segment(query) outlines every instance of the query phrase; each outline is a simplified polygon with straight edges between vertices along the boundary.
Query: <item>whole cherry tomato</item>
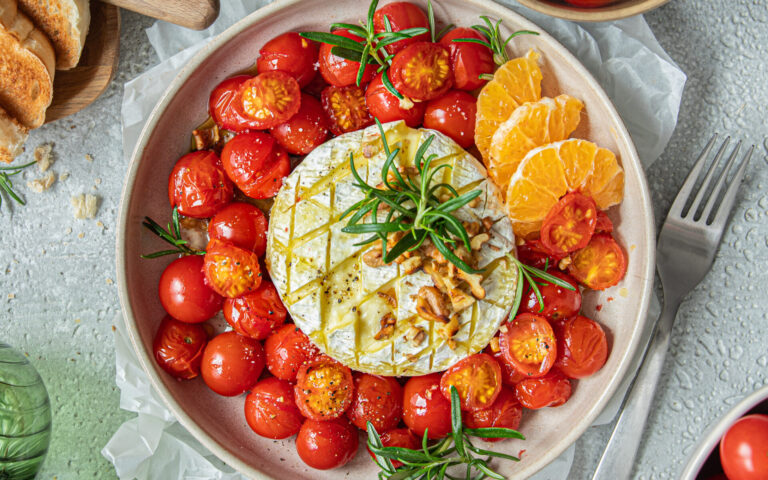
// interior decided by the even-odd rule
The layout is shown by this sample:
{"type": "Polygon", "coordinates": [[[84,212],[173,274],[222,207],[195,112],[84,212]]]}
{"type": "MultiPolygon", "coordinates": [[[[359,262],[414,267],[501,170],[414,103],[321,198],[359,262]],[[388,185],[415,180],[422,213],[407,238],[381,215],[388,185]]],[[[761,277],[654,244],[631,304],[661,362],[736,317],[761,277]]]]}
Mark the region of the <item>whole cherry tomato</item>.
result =
{"type": "Polygon", "coordinates": [[[299,111],[301,99],[301,94],[298,82],[290,74],[280,71],[267,71],[245,81],[240,87],[240,94],[243,112],[251,121],[249,125],[256,129],[268,129],[276,126],[286,121],[299,111]]]}
{"type": "Polygon", "coordinates": [[[433,373],[427,375],[409,378],[404,387],[404,393],[403,420],[407,427],[421,439],[426,429],[429,440],[442,438],[451,432],[451,402],[440,392],[440,373],[433,373]]]}
{"type": "Polygon", "coordinates": [[[505,359],[518,371],[530,378],[544,377],[554,364],[557,357],[557,345],[553,330],[548,321],[543,316],[527,313],[520,313],[511,321],[502,326],[499,338],[500,347],[505,359]]]}
{"type": "Polygon", "coordinates": [[[295,382],[299,370],[304,364],[312,361],[320,355],[320,351],[298,327],[292,324],[288,324],[281,327],[268,337],[265,343],[268,370],[272,375],[285,380],[295,382]]]}
{"type": "Polygon", "coordinates": [[[259,263],[256,254],[220,240],[213,239],[207,244],[203,268],[207,282],[216,293],[225,297],[234,298],[248,292],[255,291],[261,283],[262,277],[259,263]]]}
{"type": "Polygon", "coordinates": [[[334,135],[339,135],[358,130],[373,124],[374,121],[369,112],[366,105],[365,94],[365,88],[354,86],[338,87],[331,86],[324,89],[321,95],[322,105],[324,110],[330,121],[330,128],[334,135]]]}
{"type": "Polygon", "coordinates": [[[555,206],[551,208],[544,220],[541,231],[541,241],[548,250],[558,255],[566,255],[586,246],[594,233],[597,219],[597,208],[594,201],[589,197],[577,192],[572,192],[562,197],[555,206]]]}
{"type": "Polygon", "coordinates": [[[259,122],[247,116],[243,108],[241,93],[241,87],[248,80],[253,77],[249,75],[240,75],[226,79],[214,88],[209,99],[209,113],[217,125],[223,129],[238,132],[259,128],[259,122]]]}
{"type": "Polygon", "coordinates": [[[245,195],[257,199],[271,198],[276,195],[282,185],[283,178],[290,173],[290,160],[286,152],[276,141],[273,136],[263,132],[247,132],[239,134],[230,140],[224,147],[222,151],[222,163],[227,175],[245,195]]]}
{"type": "Polygon", "coordinates": [[[341,417],[351,405],[354,397],[354,385],[351,370],[347,367],[333,359],[323,355],[310,362],[305,364],[299,369],[296,380],[295,392],[298,408],[305,417],[316,420],[327,420],[341,417]]]}
{"type": "Polygon", "coordinates": [[[615,241],[610,234],[595,234],[587,246],[571,255],[572,262],[568,267],[568,273],[581,283],[594,290],[603,290],[617,284],[623,278],[627,268],[626,259],[621,248],[615,241]]]}
{"type": "Polygon", "coordinates": [[[303,93],[299,111],[287,121],[271,129],[270,132],[281,146],[293,155],[305,155],[324,142],[329,136],[330,123],[320,102],[309,94],[303,93]]]}
{"type": "Polygon", "coordinates": [[[728,430],[721,440],[719,449],[721,463],[725,473],[729,480],[763,480],[768,478],[768,415],[758,414],[752,414],[743,417],[736,421],[728,430]]]}
{"type": "Polygon", "coordinates": [[[463,148],[467,148],[474,144],[474,137],[475,119],[477,108],[476,98],[462,90],[451,90],[443,96],[428,102],[426,108],[424,116],[424,127],[436,130],[448,136],[463,148]]]}
{"type": "Polygon", "coordinates": [[[260,49],[257,61],[257,71],[262,72],[277,70],[285,72],[292,76],[298,83],[301,88],[306,86],[315,78],[317,69],[318,49],[315,43],[302,37],[297,32],[286,32],[270,40],[260,49]]]}
{"type": "Polygon", "coordinates": [[[517,247],[517,258],[523,263],[541,269],[552,267],[557,267],[560,261],[564,257],[556,255],[551,252],[542,244],[540,240],[537,239],[533,240],[529,240],[517,247]]]}
{"type": "Polygon", "coordinates": [[[261,374],[265,364],[264,353],[261,343],[256,340],[242,336],[233,331],[229,331],[220,334],[213,338],[204,349],[201,367],[202,377],[207,386],[220,395],[225,396],[236,396],[245,392],[255,385],[261,374]]]}
{"type": "Polygon", "coordinates": [[[229,298],[224,302],[223,313],[226,320],[237,333],[259,340],[265,339],[275,330],[284,324],[287,312],[272,282],[268,280],[263,280],[258,288],[252,292],[246,293],[236,298],[229,298]]]}
{"type": "Polygon", "coordinates": [[[224,299],[206,284],[203,269],[203,257],[198,255],[189,255],[177,259],[168,265],[161,275],[159,283],[159,298],[163,307],[171,316],[177,320],[189,323],[199,323],[207,320],[212,317],[221,309],[224,299]]]}
{"type": "MultiPolygon", "coordinates": [[[[522,416],[522,407],[518,401],[513,390],[507,388],[503,388],[491,406],[485,409],[480,410],[463,412],[463,421],[465,426],[469,428],[506,428],[515,430],[519,427],[522,416]]],[[[496,442],[502,440],[501,438],[485,438],[486,441],[496,442]]]]}
{"type": "Polygon", "coordinates": [[[577,7],[590,8],[600,7],[608,5],[616,2],[618,0],[565,0],[565,2],[577,7]]]}
{"type": "MultiPolygon", "coordinates": [[[[421,450],[421,444],[420,440],[416,438],[410,430],[406,428],[399,428],[380,433],[380,437],[383,447],[399,447],[414,450],[421,450]]],[[[403,465],[402,462],[395,460],[391,460],[394,468],[397,468],[403,465]]],[[[369,453],[375,459],[374,455],[369,449],[369,453]]]]}
{"type": "Polygon", "coordinates": [[[274,439],[282,439],[290,437],[298,433],[304,420],[295,402],[293,387],[289,382],[273,377],[269,377],[258,382],[246,397],[245,402],[245,417],[248,424],[254,432],[263,437],[274,439]]]}
{"type": "Polygon", "coordinates": [[[218,211],[231,202],[234,194],[233,184],[227,176],[219,158],[213,151],[199,150],[182,156],[176,163],[169,177],[168,193],[171,206],[178,207],[179,213],[185,216],[197,218],[207,218],[212,216],[218,211]]]}
{"type": "Polygon", "coordinates": [[[459,27],[451,30],[439,41],[450,50],[451,65],[454,81],[454,88],[462,90],[474,90],[484,85],[488,81],[479,77],[484,74],[493,74],[495,67],[492,51],[486,46],[474,43],[457,42],[453,39],[468,38],[487,41],[482,35],[470,28],[459,27]]]}
{"type": "Polygon", "coordinates": [[[501,370],[497,361],[492,357],[484,353],[478,353],[465,358],[453,365],[442,374],[440,385],[442,394],[450,401],[451,397],[450,387],[454,385],[459,395],[461,409],[471,411],[488,408],[492,405],[502,388],[501,370]]]}
{"type": "Polygon", "coordinates": [[[326,421],[306,420],[299,431],[296,441],[296,447],[300,458],[310,467],[320,470],[326,470],[341,467],[353,459],[357,452],[359,442],[357,429],[345,417],[326,421]]]}
{"type": "Polygon", "coordinates": [[[442,96],[451,88],[453,77],[451,69],[450,54],[447,48],[438,43],[422,42],[416,42],[408,46],[395,55],[389,73],[391,79],[398,92],[414,100],[421,101],[431,100],[442,96]]]}
{"type": "Polygon", "coordinates": [[[561,322],[553,324],[558,342],[558,358],[554,366],[567,377],[575,379],[586,377],[596,373],[605,364],[608,354],[608,346],[605,332],[599,324],[588,318],[580,315],[576,315],[561,322]]]}
{"type": "Polygon", "coordinates": [[[367,422],[371,422],[377,432],[391,430],[397,427],[402,417],[403,403],[403,392],[402,388],[395,378],[355,372],[354,376],[355,392],[353,401],[347,413],[348,417],[352,423],[363,431],[367,430],[367,422]]]}
{"type": "MultiPolygon", "coordinates": [[[[339,87],[350,86],[356,84],[357,77],[360,63],[337,56],[332,53],[333,45],[323,43],[320,48],[319,53],[319,69],[322,76],[329,85],[339,87]]],[[[362,39],[345,29],[333,30],[333,34],[341,36],[362,43],[362,39]]],[[[370,81],[376,71],[374,65],[367,65],[361,81],[361,85],[370,81]]]]}
{"type": "Polygon", "coordinates": [[[576,315],[580,311],[582,299],[578,284],[573,278],[566,274],[555,270],[549,270],[548,273],[558,278],[567,282],[574,287],[574,290],[569,290],[560,286],[544,281],[537,285],[543,301],[543,309],[542,309],[537,296],[527,283],[523,295],[519,311],[541,315],[553,322],[576,315]]]}
{"type": "Polygon", "coordinates": [[[595,229],[595,233],[611,233],[613,230],[613,223],[604,211],[598,210],[595,229]]]}
{"type": "Polygon", "coordinates": [[[208,339],[205,329],[200,325],[186,323],[175,320],[167,315],[162,322],[154,338],[153,349],[155,358],[160,367],[173,376],[179,379],[191,379],[196,377],[200,374],[203,351],[208,339]]]}
{"type": "Polygon", "coordinates": [[[382,81],[382,75],[378,74],[366,88],[365,99],[366,105],[371,115],[377,119],[382,123],[386,123],[395,121],[402,120],[410,127],[417,127],[422,123],[426,106],[423,102],[412,103],[411,107],[407,109],[401,107],[400,100],[394,95],[387,90],[382,81]]]}
{"type": "MultiPolygon", "coordinates": [[[[391,28],[391,31],[396,32],[413,28],[429,28],[428,19],[426,15],[417,5],[407,2],[392,2],[376,10],[374,17],[374,27],[375,33],[380,33],[388,31],[384,17],[386,16],[391,28]]],[[[388,53],[395,54],[414,42],[429,40],[429,33],[424,33],[413,37],[397,41],[385,47],[388,53]]]]}
{"type": "Polygon", "coordinates": [[[208,234],[210,239],[217,239],[231,243],[240,248],[253,251],[257,256],[262,257],[266,250],[266,240],[268,228],[268,220],[262,211],[257,207],[247,203],[239,202],[234,202],[220,210],[210,221],[208,227],[208,234]]]}
{"type": "Polygon", "coordinates": [[[499,337],[498,336],[491,340],[492,343],[488,345],[484,351],[487,354],[492,356],[500,365],[503,385],[512,387],[528,376],[519,372],[506,360],[499,346],[499,337]],[[495,341],[495,347],[492,345],[495,341]]]}
{"type": "Polygon", "coordinates": [[[557,371],[553,371],[543,377],[537,378],[528,378],[522,381],[515,386],[515,394],[518,400],[525,408],[532,409],[537,409],[547,407],[556,407],[565,403],[570,397],[572,388],[569,379],[557,371]]]}

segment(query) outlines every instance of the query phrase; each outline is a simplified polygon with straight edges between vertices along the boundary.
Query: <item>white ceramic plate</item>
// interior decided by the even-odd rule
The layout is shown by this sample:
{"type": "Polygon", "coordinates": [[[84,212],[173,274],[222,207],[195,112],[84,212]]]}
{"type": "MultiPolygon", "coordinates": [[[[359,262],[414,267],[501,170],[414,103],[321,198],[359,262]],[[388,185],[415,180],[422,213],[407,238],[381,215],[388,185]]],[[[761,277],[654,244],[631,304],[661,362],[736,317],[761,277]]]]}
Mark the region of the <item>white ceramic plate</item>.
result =
{"type": "MultiPolygon", "coordinates": [[[[305,479],[375,478],[375,466],[363,450],[344,468],[323,472],[308,469],[297,456],[292,440],[276,441],[261,438],[251,432],[243,418],[243,397],[223,398],[208,390],[201,379],[180,383],[158,368],[152,356],[152,338],[164,314],[158,299],[157,285],[161,272],[171,260],[142,260],[140,254],[157,250],[162,242],[141,227],[141,219],[147,215],[163,223],[168,219],[167,178],[176,159],[188,151],[190,131],[206,118],[209,92],[222,80],[254,64],[260,45],[284,31],[327,30],[331,22],[356,22],[365,16],[368,3],[357,0],[288,0],[276,2],[251,14],[213,40],[191,60],[169,87],[150,116],[134,152],[123,193],[117,240],[117,266],[120,300],[128,330],[135,349],[156,390],[179,421],[214,454],[249,477],[305,479]]],[[[611,352],[605,367],[597,374],[576,384],[571,398],[564,407],[525,412],[521,428],[528,440],[507,442],[496,446],[515,454],[525,449],[521,463],[504,462],[498,469],[511,478],[525,478],[546,465],[571,445],[596,418],[620,383],[637,348],[650,297],[653,275],[655,233],[647,186],[637,154],[624,125],[602,89],[582,65],[560,44],[543,32],[538,36],[519,36],[511,45],[511,54],[522,55],[531,47],[542,53],[543,95],[552,96],[565,92],[583,100],[586,114],[574,136],[589,139],[616,152],[626,172],[625,201],[608,212],[615,224],[615,235],[629,257],[627,275],[619,285],[604,292],[589,292],[584,299],[584,312],[606,326],[611,352]]],[[[435,10],[438,21],[465,26],[477,23],[479,14],[502,19],[506,29],[542,30],[520,16],[493,2],[477,0],[436,0],[435,10]]]]}

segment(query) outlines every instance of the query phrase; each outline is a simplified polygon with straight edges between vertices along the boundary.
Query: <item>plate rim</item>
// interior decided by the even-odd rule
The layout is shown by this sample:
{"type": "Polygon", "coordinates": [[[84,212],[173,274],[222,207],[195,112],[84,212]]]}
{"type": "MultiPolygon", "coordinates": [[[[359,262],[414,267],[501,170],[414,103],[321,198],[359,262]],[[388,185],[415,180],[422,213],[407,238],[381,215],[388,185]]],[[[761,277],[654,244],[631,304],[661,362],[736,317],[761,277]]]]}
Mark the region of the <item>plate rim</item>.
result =
{"type": "Polygon", "coordinates": [[[523,6],[540,13],[562,19],[567,20],[581,22],[602,22],[619,20],[636,15],[641,15],[664,5],[671,0],[649,0],[631,5],[622,6],[621,4],[611,5],[595,8],[588,8],[570,7],[566,5],[558,6],[546,1],[536,0],[516,0],[523,6]]]}

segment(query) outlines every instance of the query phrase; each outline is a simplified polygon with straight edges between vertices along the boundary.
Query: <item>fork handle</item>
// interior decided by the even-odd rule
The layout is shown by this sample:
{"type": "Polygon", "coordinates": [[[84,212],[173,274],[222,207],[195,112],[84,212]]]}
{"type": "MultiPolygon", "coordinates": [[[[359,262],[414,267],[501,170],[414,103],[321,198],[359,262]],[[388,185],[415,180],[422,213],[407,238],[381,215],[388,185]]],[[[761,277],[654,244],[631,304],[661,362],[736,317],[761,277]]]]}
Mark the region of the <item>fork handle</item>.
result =
{"type": "Polygon", "coordinates": [[[636,455],[643,436],[643,431],[652,405],[657,384],[661,374],[670,341],[672,326],[679,307],[680,301],[669,302],[665,300],[663,309],[658,321],[654,334],[645,352],[643,360],[630,389],[623,402],[623,408],[599,464],[591,480],[628,480],[631,475],[636,455]]]}

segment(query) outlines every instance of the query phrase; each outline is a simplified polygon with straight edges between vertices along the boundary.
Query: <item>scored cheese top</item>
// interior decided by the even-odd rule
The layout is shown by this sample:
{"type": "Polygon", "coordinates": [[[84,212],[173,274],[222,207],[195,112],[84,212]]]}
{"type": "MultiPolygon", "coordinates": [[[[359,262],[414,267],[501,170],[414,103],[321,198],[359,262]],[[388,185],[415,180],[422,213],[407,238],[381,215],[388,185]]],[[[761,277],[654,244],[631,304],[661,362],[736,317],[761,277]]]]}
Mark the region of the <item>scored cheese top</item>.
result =
{"type": "Polygon", "coordinates": [[[459,314],[459,330],[454,336],[455,348],[451,349],[429,321],[416,315],[416,295],[421,286],[433,286],[432,277],[420,270],[407,275],[402,274],[397,263],[378,268],[368,267],[361,256],[375,245],[354,246],[366,236],[341,233],[349,217],[339,221],[340,214],[364,197],[362,191],[355,187],[349,164],[351,153],[360,176],[371,186],[381,182],[381,169],[386,158],[377,126],[339,136],[314,149],[285,180],[272,208],[269,226],[266,262],[273,282],[293,320],[323,352],[353,369],[380,375],[419,375],[444,370],[463,358],[484,348],[498,329],[513,303],[517,281],[517,269],[504,255],[514,251],[514,236],[499,193],[479,162],[447,137],[436,131],[409,128],[402,121],[383,125],[390,149],[401,148],[397,164],[402,167],[413,166],[413,157],[420,144],[430,135],[436,135],[425,155],[438,154],[433,166],[447,161],[453,167],[441,169],[443,176],[435,181],[449,183],[461,194],[476,189],[482,189],[479,206],[466,205],[453,214],[461,221],[478,221],[489,216],[495,223],[490,232],[491,238],[479,251],[478,268],[484,269],[482,285],[487,295],[459,314]],[[390,312],[397,318],[395,333],[389,339],[377,340],[373,338],[380,329],[380,318],[390,312]],[[424,329],[426,339],[416,346],[404,338],[412,325],[424,329]],[[377,292],[394,293],[397,307],[393,309],[377,292]]]}

